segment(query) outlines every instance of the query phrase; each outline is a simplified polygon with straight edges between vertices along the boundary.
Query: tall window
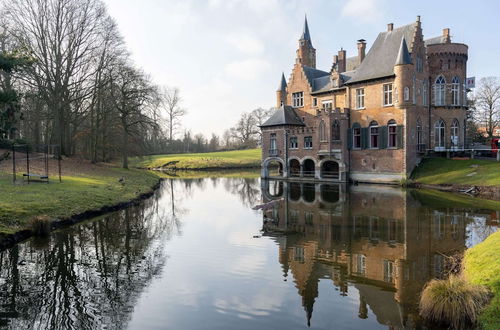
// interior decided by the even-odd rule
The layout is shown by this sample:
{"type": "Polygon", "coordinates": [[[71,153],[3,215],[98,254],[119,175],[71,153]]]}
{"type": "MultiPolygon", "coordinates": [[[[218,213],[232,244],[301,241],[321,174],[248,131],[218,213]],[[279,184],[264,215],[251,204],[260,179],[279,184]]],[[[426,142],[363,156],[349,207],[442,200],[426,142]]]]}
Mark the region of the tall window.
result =
{"type": "Polygon", "coordinates": [[[446,92],[446,82],[443,76],[439,76],[436,80],[434,88],[435,94],[435,105],[440,106],[445,105],[446,97],[445,90],[446,92]]]}
{"type": "Polygon", "coordinates": [[[388,123],[388,147],[391,148],[396,148],[397,146],[397,126],[395,121],[394,120],[390,120],[388,123]]]}
{"type": "Polygon", "coordinates": [[[451,90],[452,98],[452,105],[456,105],[454,106],[460,105],[460,81],[458,77],[453,77],[452,82],[451,90]]]}
{"type": "Polygon", "coordinates": [[[409,101],[410,99],[410,92],[409,87],[405,86],[407,87],[404,87],[404,101],[409,101]]]}
{"type": "Polygon", "coordinates": [[[384,84],[383,87],[383,104],[384,106],[388,106],[393,105],[393,85],[391,84],[384,84]]]}
{"type": "Polygon", "coordinates": [[[353,139],[352,144],[354,149],[360,149],[361,147],[361,126],[360,128],[358,124],[354,124],[352,130],[353,139]]]}
{"type": "Polygon", "coordinates": [[[445,147],[445,125],[444,121],[440,119],[435,124],[435,148],[442,149],[445,147]]]}
{"type": "Polygon", "coordinates": [[[332,104],[333,106],[332,100],[325,100],[327,101],[322,101],[322,106],[323,110],[332,110],[332,104]]]}
{"type": "Polygon", "coordinates": [[[423,145],[423,131],[422,124],[420,118],[418,118],[417,121],[417,125],[416,129],[417,133],[417,145],[418,151],[422,152],[424,148],[423,145]]]}
{"type": "Polygon", "coordinates": [[[270,150],[273,151],[277,149],[276,146],[277,146],[276,143],[276,133],[271,133],[270,136],[270,150]]]}
{"type": "Polygon", "coordinates": [[[340,123],[338,120],[334,120],[332,124],[332,140],[336,141],[340,140],[340,123]]]}
{"type": "Polygon", "coordinates": [[[357,257],[357,272],[360,274],[365,274],[366,270],[366,256],[361,254],[358,254],[357,257]]]}
{"type": "Polygon", "coordinates": [[[323,120],[320,122],[319,129],[319,135],[320,141],[326,141],[327,139],[326,128],[325,123],[323,120]]]}
{"type": "Polygon", "coordinates": [[[417,72],[423,72],[423,63],[422,58],[419,54],[416,59],[416,68],[417,72]]]}
{"type": "Polygon", "coordinates": [[[311,149],[313,147],[312,136],[305,136],[304,139],[304,149],[311,149]]]}
{"type": "Polygon", "coordinates": [[[356,109],[363,109],[365,108],[364,99],[365,94],[364,93],[364,88],[359,88],[357,89],[356,90],[356,109]]]}
{"type": "Polygon", "coordinates": [[[295,92],[297,93],[292,93],[292,99],[293,107],[303,107],[304,103],[303,102],[303,92],[295,92]]]}
{"type": "Polygon", "coordinates": [[[292,136],[291,138],[290,136],[290,149],[297,149],[298,147],[298,140],[296,136],[292,136]]]}
{"type": "Polygon", "coordinates": [[[375,148],[379,148],[379,127],[377,122],[376,121],[372,121],[370,124],[369,130],[370,138],[370,148],[374,149],[375,148]]]}
{"type": "Polygon", "coordinates": [[[427,106],[428,104],[428,85],[426,81],[423,82],[422,91],[422,105],[427,106]]]}
{"type": "Polygon", "coordinates": [[[389,260],[384,260],[384,281],[389,282],[393,282],[394,276],[393,277],[394,271],[394,262],[389,260]]]}
{"type": "Polygon", "coordinates": [[[459,133],[460,129],[458,120],[456,119],[454,119],[452,123],[450,135],[451,143],[452,148],[457,148],[459,144],[459,133]]]}

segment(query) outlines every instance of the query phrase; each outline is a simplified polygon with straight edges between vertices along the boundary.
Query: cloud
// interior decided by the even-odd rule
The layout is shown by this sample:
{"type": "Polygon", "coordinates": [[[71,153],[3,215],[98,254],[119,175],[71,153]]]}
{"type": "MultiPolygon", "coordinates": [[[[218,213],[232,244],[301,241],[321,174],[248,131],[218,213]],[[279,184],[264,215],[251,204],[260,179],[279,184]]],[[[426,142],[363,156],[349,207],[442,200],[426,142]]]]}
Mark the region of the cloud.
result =
{"type": "Polygon", "coordinates": [[[383,16],[382,10],[383,6],[383,1],[379,0],[349,0],[342,9],[342,16],[354,18],[360,21],[367,22],[373,22],[378,20],[382,18],[383,16]]]}
{"type": "Polygon", "coordinates": [[[266,61],[261,59],[255,58],[251,58],[244,60],[231,62],[226,65],[224,70],[227,75],[238,78],[246,80],[254,80],[262,74],[272,66],[266,61]]]}
{"type": "Polygon", "coordinates": [[[256,55],[262,54],[264,51],[264,44],[257,38],[251,35],[242,33],[238,34],[234,33],[235,34],[230,34],[227,38],[228,42],[237,49],[242,52],[247,54],[256,55]]]}

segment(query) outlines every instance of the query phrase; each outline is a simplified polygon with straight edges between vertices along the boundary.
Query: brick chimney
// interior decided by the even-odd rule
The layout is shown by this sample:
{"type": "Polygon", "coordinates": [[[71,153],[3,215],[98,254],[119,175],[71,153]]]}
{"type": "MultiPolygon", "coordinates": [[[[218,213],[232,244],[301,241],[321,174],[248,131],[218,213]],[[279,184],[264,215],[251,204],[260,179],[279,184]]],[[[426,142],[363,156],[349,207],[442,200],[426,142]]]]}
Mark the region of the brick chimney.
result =
{"type": "Polygon", "coordinates": [[[388,25],[387,23],[387,32],[389,32],[393,31],[393,25],[394,27],[393,23],[389,23],[388,25]]]}
{"type": "Polygon", "coordinates": [[[346,71],[346,51],[341,48],[341,49],[338,53],[338,73],[342,73],[346,71]]]}
{"type": "Polygon", "coordinates": [[[358,62],[361,63],[364,59],[365,58],[366,42],[364,39],[360,39],[357,41],[358,55],[358,62]]]}
{"type": "Polygon", "coordinates": [[[450,29],[448,28],[446,28],[442,30],[442,36],[445,42],[446,43],[450,43],[451,39],[450,41],[450,29]]]}

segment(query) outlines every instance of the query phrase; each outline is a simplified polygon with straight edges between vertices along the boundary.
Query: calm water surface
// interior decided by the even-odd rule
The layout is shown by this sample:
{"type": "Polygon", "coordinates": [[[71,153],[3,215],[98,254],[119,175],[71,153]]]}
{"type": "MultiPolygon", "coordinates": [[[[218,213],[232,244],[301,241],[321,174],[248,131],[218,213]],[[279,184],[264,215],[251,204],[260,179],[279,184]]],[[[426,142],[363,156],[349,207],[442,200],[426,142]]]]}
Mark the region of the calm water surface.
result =
{"type": "Polygon", "coordinates": [[[478,243],[495,229],[492,225],[500,215],[499,211],[464,208],[422,193],[378,186],[352,186],[267,182],[258,179],[214,178],[210,179],[177,179],[165,181],[156,195],[138,206],[56,232],[48,240],[33,239],[0,253],[0,327],[14,329],[297,329],[379,329],[421,328],[424,324],[417,314],[418,297],[424,283],[431,278],[443,276],[447,269],[446,256],[478,243]]]}

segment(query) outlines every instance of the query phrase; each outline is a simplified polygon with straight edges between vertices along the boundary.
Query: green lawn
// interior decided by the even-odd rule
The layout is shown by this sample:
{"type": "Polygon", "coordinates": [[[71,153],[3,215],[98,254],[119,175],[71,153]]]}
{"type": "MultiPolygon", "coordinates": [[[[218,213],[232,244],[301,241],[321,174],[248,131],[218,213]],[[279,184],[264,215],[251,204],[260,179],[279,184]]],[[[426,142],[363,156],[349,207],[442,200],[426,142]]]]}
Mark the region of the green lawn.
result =
{"type": "Polygon", "coordinates": [[[483,160],[455,160],[439,158],[433,158],[429,159],[425,159],[415,170],[411,178],[416,182],[426,184],[454,184],[469,185],[492,186],[500,185],[500,162],[483,160]]]}
{"type": "Polygon", "coordinates": [[[476,208],[488,210],[500,210],[500,201],[477,198],[463,194],[459,194],[430,189],[412,189],[411,192],[414,197],[419,200],[425,205],[429,207],[442,208],[452,207],[453,208],[476,208]]]}
{"type": "Polygon", "coordinates": [[[483,312],[480,317],[480,322],[484,329],[497,329],[500,322],[500,236],[500,230],[492,234],[486,240],[466,251],[464,259],[464,271],[466,276],[471,282],[484,285],[488,287],[494,295],[488,307],[483,312]]]}
{"type": "Polygon", "coordinates": [[[176,154],[158,155],[143,157],[138,157],[131,159],[131,166],[141,168],[151,168],[178,169],[215,169],[220,168],[224,169],[231,168],[252,168],[259,167],[261,162],[261,149],[250,149],[244,150],[204,153],[186,154],[176,154]]]}
{"type": "Polygon", "coordinates": [[[49,184],[43,183],[36,183],[17,185],[13,185],[11,176],[7,173],[0,171],[0,233],[12,233],[25,228],[28,221],[33,217],[39,215],[46,215],[53,218],[66,217],[86,211],[131,200],[141,194],[150,190],[159,179],[157,175],[147,171],[137,170],[126,170],[115,168],[105,168],[90,174],[84,174],[76,176],[63,176],[63,183],[54,182],[49,184]],[[126,178],[123,185],[118,181],[121,177],[126,178]]]}

